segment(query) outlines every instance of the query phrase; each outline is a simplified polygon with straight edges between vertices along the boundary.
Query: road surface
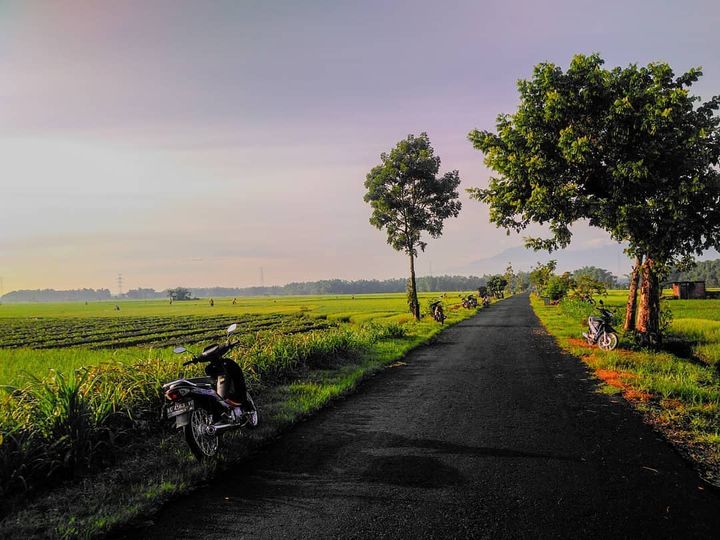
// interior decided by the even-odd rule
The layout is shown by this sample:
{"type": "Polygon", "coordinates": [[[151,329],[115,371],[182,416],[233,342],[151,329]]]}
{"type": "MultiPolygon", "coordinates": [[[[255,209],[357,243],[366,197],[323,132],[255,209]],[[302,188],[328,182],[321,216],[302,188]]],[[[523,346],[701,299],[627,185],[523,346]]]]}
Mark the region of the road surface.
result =
{"type": "Polygon", "coordinates": [[[418,349],[406,359],[407,365],[389,369],[364,384],[358,392],[297,426],[246,463],[207,487],[168,505],[140,536],[159,538],[536,538],[695,537],[720,538],[720,497],[715,489],[703,485],[696,474],[667,443],[659,438],[621,398],[601,395],[583,363],[564,354],[544,331],[524,296],[516,295],[443,332],[436,343],[418,349]]]}

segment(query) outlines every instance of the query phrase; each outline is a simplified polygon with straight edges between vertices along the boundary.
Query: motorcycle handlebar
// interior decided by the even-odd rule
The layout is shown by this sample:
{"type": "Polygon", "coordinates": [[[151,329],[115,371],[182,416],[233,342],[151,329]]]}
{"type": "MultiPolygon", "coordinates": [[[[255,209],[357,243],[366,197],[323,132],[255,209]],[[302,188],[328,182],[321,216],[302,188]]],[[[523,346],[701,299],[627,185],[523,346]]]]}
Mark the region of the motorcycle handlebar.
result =
{"type": "MultiPolygon", "coordinates": [[[[239,344],[236,340],[235,342],[225,344],[218,347],[216,351],[212,355],[212,357],[221,357],[239,344]]],[[[204,361],[208,362],[212,360],[211,356],[205,357],[200,356],[190,359],[181,365],[186,366],[198,363],[204,361]]]]}

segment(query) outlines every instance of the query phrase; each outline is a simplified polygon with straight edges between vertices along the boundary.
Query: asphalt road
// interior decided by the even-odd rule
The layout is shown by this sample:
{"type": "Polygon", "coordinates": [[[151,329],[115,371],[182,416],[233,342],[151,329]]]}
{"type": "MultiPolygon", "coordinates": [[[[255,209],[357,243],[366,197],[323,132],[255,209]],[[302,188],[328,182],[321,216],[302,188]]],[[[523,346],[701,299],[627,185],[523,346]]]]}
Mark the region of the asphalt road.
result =
{"type": "Polygon", "coordinates": [[[531,310],[526,295],[505,300],[443,333],[437,342],[411,353],[405,366],[389,369],[364,384],[360,391],[290,431],[253,459],[211,485],[167,506],[157,517],[155,526],[142,532],[141,536],[156,538],[536,538],[699,537],[720,538],[720,495],[702,483],[694,471],[619,398],[596,393],[596,385],[580,362],[563,354],[546,334],[531,310]]]}

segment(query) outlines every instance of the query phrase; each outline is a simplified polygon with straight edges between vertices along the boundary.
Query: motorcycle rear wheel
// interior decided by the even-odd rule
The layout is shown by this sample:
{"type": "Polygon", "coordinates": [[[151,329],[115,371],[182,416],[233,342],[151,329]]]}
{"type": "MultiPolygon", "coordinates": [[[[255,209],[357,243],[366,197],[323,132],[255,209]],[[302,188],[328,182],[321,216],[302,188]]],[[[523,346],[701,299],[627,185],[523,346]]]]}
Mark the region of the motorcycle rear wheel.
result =
{"type": "Polygon", "coordinates": [[[253,429],[257,427],[259,421],[257,409],[252,398],[248,391],[247,396],[247,401],[252,405],[252,409],[247,415],[247,422],[246,427],[253,429]]]}
{"type": "Polygon", "coordinates": [[[600,349],[607,351],[613,350],[617,347],[618,343],[618,338],[617,334],[613,333],[603,332],[598,339],[598,345],[600,349]]]}
{"type": "Polygon", "coordinates": [[[208,428],[212,423],[212,415],[206,408],[198,407],[190,413],[190,422],[183,428],[187,444],[195,457],[200,461],[205,459],[214,457],[217,453],[219,445],[218,436],[216,432],[208,433],[208,428]]]}

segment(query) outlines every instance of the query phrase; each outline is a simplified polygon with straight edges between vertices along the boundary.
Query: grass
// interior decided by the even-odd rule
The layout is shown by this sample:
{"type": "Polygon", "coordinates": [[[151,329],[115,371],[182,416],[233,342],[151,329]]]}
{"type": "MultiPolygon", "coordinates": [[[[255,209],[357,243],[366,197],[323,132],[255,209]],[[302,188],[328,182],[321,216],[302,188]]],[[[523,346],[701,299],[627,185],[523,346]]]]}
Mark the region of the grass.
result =
{"type": "MultiPolygon", "coordinates": [[[[716,366],[720,365],[720,300],[663,300],[663,304],[672,312],[673,319],[669,329],[669,341],[682,342],[689,348],[690,353],[694,358],[708,365],[716,366]]],[[[624,314],[624,308],[627,295],[627,291],[610,291],[608,295],[604,300],[607,305],[618,309],[620,313],[624,314]]],[[[668,296],[671,291],[664,291],[668,296]]]]}
{"type": "MultiPolygon", "coordinates": [[[[571,305],[545,305],[540,299],[532,297],[531,302],[537,315],[561,347],[587,363],[604,384],[601,390],[607,393],[621,393],[693,461],[697,464],[703,476],[716,485],[720,485],[720,377],[717,352],[720,345],[720,321],[702,318],[709,313],[717,317],[720,302],[713,300],[668,301],[674,316],[665,350],[655,352],[636,348],[630,339],[622,338],[619,349],[608,353],[587,345],[581,335],[583,327],[581,307],[571,305]],[[691,351],[688,355],[672,354],[679,348],[691,351]]],[[[604,302],[610,307],[623,307],[627,291],[612,291],[604,302]]]]}
{"type": "MultiPolygon", "coordinates": [[[[27,380],[28,375],[42,376],[51,369],[66,371],[114,360],[133,363],[151,356],[167,359],[171,345],[208,342],[221,334],[220,329],[236,321],[240,323],[240,333],[253,333],[264,329],[285,327],[284,333],[293,332],[304,323],[306,330],[341,323],[361,323],[370,321],[405,322],[409,320],[404,294],[374,294],[370,295],[353,295],[241,298],[234,306],[231,299],[217,299],[213,308],[205,301],[176,302],[171,305],[165,301],[125,301],[119,303],[121,311],[114,311],[115,302],[33,304],[0,304],[0,385],[15,385],[27,380]],[[56,352],[56,348],[70,347],[64,352],[56,352]]],[[[460,302],[459,293],[447,294],[446,307],[460,302]]],[[[419,296],[424,307],[435,294],[425,293],[419,296]]]]}
{"type": "MultiPolygon", "coordinates": [[[[269,331],[256,335],[239,350],[237,358],[247,372],[262,413],[263,426],[250,440],[232,437],[226,459],[213,466],[195,464],[182,441],[165,422],[159,423],[159,384],[177,375],[179,358],[136,347],[127,357],[124,349],[102,352],[120,355],[111,362],[93,363],[97,351],[85,351],[91,364],[75,372],[68,364],[9,395],[0,409],[3,439],[0,443],[0,481],[7,517],[0,525],[0,536],[52,535],[62,537],[90,536],[106,532],[152,512],[162,501],[202,483],[292,423],[324,406],[327,402],[353,390],[364,377],[388,365],[444,328],[428,318],[416,323],[404,315],[404,298],[398,294],[391,302],[403,310],[378,309],[376,297],[365,303],[360,298],[355,305],[367,308],[354,313],[325,307],[326,313],[315,314],[319,320],[328,320],[335,315],[358,321],[318,330],[288,335],[269,331]],[[132,361],[133,354],[145,354],[141,361],[132,361]]],[[[475,312],[446,304],[450,325],[475,312]]],[[[83,349],[58,349],[32,352],[45,354],[77,353],[76,362],[83,362],[83,349]]],[[[12,350],[19,362],[28,350],[12,350]]],[[[315,297],[311,300],[320,306],[323,299],[315,297]]]]}

